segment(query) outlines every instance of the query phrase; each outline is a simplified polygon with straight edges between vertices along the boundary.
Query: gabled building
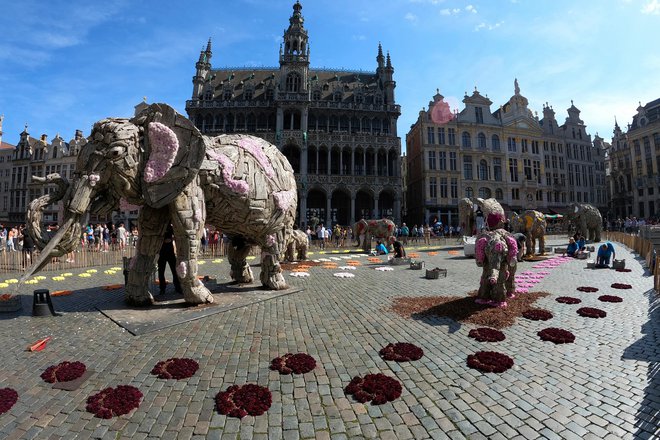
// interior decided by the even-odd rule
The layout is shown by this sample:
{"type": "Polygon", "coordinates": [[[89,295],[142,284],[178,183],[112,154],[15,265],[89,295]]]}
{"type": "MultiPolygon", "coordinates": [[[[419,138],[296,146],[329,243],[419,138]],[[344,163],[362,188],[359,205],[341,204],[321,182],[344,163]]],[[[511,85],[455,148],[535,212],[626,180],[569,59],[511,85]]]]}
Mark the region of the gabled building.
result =
{"type": "Polygon", "coordinates": [[[579,118],[579,110],[572,104],[565,123],[560,126],[556,121],[554,110],[548,105],[544,106],[542,120],[528,108],[528,100],[521,93],[516,79],[512,98],[492,112],[492,101],[475,89],[471,95],[465,94],[461,111],[452,114],[440,93],[436,93],[427,109],[422,110],[406,137],[407,163],[407,222],[412,223],[431,223],[437,218],[445,224],[458,226],[458,201],[464,197],[496,198],[509,214],[527,209],[535,209],[548,213],[561,212],[569,202],[591,203],[604,211],[607,207],[604,164],[605,152],[602,146],[594,146],[583,122],[579,118]]]}
{"type": "Polygon", "coordinates": [[[279,66],[271,68],[215,68],[211,65],[212,49],[210,40],[197,61],[192,96],[186,103],[187,114],[203,134],[245,133],[261,137],[277,146],[288,159],[293,167],[298,185],[299,212],[298,220],[302,227],[315,217],[325,223],[347,225],[361,218],[390,217],[399,222],[401,209],[400,139],[397,135],[397,121],[401,108],[395,101],[394,69],[389,53],[384,54],[380,43],[377,51],[375,71],[367,72],[358,70],[315,68],[311,67],[311,55],[308,32],[304,25],[301,3],[295,2],[279,53],[279,66]]]}

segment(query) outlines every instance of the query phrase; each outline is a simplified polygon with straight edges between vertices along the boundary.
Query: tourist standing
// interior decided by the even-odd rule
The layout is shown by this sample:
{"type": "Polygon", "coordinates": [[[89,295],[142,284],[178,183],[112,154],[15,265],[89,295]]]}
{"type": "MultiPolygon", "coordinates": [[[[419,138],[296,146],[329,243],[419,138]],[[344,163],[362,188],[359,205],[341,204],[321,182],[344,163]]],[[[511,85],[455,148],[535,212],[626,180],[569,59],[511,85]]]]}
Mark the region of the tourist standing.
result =
{"type": "Polygon", "coordinates": [[[120,251],[124,251],[126,246],[127,234],[127,232],[124,226],[124,223],[120,223],[119,227],[117,229],[117,235],[119,243],[119,247],[120,251]]]}
{"type": "Polygon", "coordinates": [[[159,287],[161,295],[165,294],[167,283],[165,279],[165,271],[166,265],[169,265],[172,275],[176,293],[182,293],[182,289],[180,283],[176,270],[176,257],[173,228],[171,224],[169,224],[163,237],[163,243],[159,252],[158,267],[159,287]]]}

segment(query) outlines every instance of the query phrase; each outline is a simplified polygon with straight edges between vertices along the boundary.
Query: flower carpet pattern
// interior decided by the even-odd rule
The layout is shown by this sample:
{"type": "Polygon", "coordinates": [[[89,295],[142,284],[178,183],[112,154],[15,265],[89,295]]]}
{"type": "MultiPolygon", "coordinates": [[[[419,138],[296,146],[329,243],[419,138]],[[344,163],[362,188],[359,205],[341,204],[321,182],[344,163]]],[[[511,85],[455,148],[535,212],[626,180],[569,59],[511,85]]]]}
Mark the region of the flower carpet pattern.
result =
{"type": "Polygon", "coordinates": [[[174,379],[178,380],[191,377],[195,374],[199,367],[198,362],[192,359],[186,358],[172,358],[158,362],[151,371],[151,374],[157,375],[160,379],[174,379]]]}
{"type": "Polygon", "coordinates": [[[356,376],[352,379],[345,389],[346,394],[351,395],[360,403],[365,403],[371,401],[372,404],[379,405],[393,401],[400,397],[402,392],[402,387],[399,381],[381,373],[375,374],[367,374],[364,378],[356,376]]]}
{"type": "Polygon", "coordinates": [[[632,289],[632,287],[630,284],[620,283],[614,283],[610,286],[613,288],[618,289],[632,289]]]}
{"type": "Polygon", "coordinates": [[[0,415],[10,410],[18,400],[18,393],[14,389],[8,388],[2,388],[0,391],[0,415]]]}
{"type": "Polygon", "coordinates": [[[234,385],[229,387],[226,391],[218,393],[215,398],[217,411],[221,414],[226,415],[231,417],[242,418],[248,415],[257,416],[264,414],[270,407],[272,403],[272,394],[268,388],[254,384],[246,384],[241,386],[234,385]]]}
{"type": "Polygon", "coordinates": [[[540,331],[536,334],[544,341],[548,341],[552,342],[556,344],[571,343],[575,341],[575,336],[570,332],[566,330],[558,328],[554,328],[550,327],[552,328],[547,328],[540,331]]]}
{"type": "Polygon", "coordinates": [[[608,295],[603,295],[597,298],[603,302],[617,303],[624,302],[622,298],[618,296],[608,295]]]}
{"type": "Polygon", "coordinates": [[[522,316],[527,319],[531,320],[540,321],[545,321],[553,318],[553,314],[547,310],[541,309],[530,309],[523,312],[522,316]]]}
{"type": "Polygon", "coordinates": [[[402,343],[391,343],[384,347],[378,352],[383,359],[398,362],[405,362],[418,360],[423,357],[424,353],[423,349],[411,343],[402,343]]]}
{"type": "Polygon", "coordinates": [[[120,385],[115,388],[107,388],[96,394],[89,397],[87,401],[86,409],[100,418],[108,419],[117,416],[127,414],[134,409],[139,407],[143,394],[138,388],[127,385],[120,385]]]}
{"type": "Polygon", "coordinates": [[[603,318],[607,316],[606,312],[600,309],[588,307],[585,307],[578,309],[577,312],[580,316],[592,318],[603,318]]]}
{"type": "Polygon", "coordinates": [[[316,366],[316,360],[311,356],[305,353],[295,353],[297,354],[288,353],[280,357],[274,358],[271,362],[270,369],[277,371],[285,375],[294,373],[295,374],[304,374],[313,370],[316,366]]]}
{"type": "Polygon", "coordinates": [[[492,373],[501,373],[507,370],[513,366],[514,362],[512,358],[502,353],[490,351],[480,351],[467,357],[467,365],[471,368],[473,368],[483,372],[492,373]]]}
{"type": "Polygon", "coordinates": [[[506,338],[504,333],[498,330],[485,327],[479,327],[481,328],[471,329],[469,332],[468,336],[480,342],[499,342],[505,340],[506,338]]]}
{"type": "Polygon", "coordinates": [[[578,287],[577,290],[583,292],[590,292],[588,293],[598,292],[599,290],[599,289],[595,287],[585,286],[580,286],[582,287],[578,287]]]}
{"type": "Polygon", "coordinates": [[[86,370],[86,366],[84,363],[77,361],[72,362],[64,361],[59,364],[48,367],[40,376],[44,381],[49,383],[62,382],[66,382],[74,380],[82,376],[86,370]]]}
{"type": "Polygon", "coordinates": [[[572,297],[563,296],[561,297],[556,298],[557,302],[565,304],[578,304],[582,302],[583,301],[578,298],[572,297]]]}

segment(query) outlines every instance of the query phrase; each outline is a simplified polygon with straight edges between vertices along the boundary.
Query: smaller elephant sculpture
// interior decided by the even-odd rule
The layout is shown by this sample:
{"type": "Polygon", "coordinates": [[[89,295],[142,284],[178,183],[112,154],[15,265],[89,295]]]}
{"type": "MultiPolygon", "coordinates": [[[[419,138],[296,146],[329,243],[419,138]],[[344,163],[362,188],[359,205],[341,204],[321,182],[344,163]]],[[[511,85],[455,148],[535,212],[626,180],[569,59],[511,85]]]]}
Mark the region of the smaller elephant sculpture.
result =
{"type": "Polygon", "coordinates": [[[602,222],[602,216],[599,210],[595,207],[589,204],[583,204],[573,203],[568,206],[567,212],[564,218],[566,222],[572,223],[575,225],[577,234],[582,235],[593,242],[601,242],[602,222]]]}
{"type": "Polygon", "coordinates": [[[545,236],[547,224],[544,213],[534,210],[527,210],[520,215],[514,213],[510,220],[511,231],[525,234],[526,256],[533,256],[536,245],[537,238],[539,242],[539,248],[538,255],[545,255],[545,236]]]}
{"type": "Polygon", "coordinates": [[[292,234],[287,245],[284,260],[289,261],[299,260],[299,261],[307,259],[308,244],[308,238],[306,233],[300,230],[292,230],[292,234]]]}
{"type": "Polygon", "coordinates": [[[390,219],[370,220],[361,219],[353,225],[353,237],[354,241],[358,242],[357,246],[361,245],[363,250],[368,253],[371,249],[371,237],[373,236],[383,241],[387,245],[390,241],[390,237],[394,237],[395,225],[390,219]],[[362,236],[364,236],[364,240],[360,241],[362,236]]]}
{"type": "Polygon", "coordinates": [[[494,198],[485,199],[479,198],[464,198],[459,201],[458,210],[459,208],[459,223],[463,231],[464,235],[477,235],[482,231],[477,231],[477,225],[475,212],[478,208],[482,210],[484,221],[484,226],[487,226],[491,230],[503,227],[506,218],[504,210],[498,201],[494,198]]]}
{"type": "Polygon", "coordinates": [[[518,248],[516,240],[510,233],[503,229],[497,229],[493,231],[485,231],[477,237],[475,248],[476,265],[483,268],[476,300],[477,304],[484,304],[496,307],[507,307],[507,297],[511,298],[515,297],[515,274],[517,267],[517,258],[518,248]]]}

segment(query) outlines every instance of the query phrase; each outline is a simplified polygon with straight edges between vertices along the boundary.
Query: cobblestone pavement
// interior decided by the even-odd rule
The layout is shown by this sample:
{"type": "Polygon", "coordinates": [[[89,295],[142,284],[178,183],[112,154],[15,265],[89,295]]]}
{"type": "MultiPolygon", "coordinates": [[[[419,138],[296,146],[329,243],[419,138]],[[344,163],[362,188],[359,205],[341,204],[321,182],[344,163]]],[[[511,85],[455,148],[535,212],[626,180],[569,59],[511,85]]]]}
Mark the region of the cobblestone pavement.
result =
{"type": "MultiPolygon", "coordinates": [[[[334,278],[335,270],[313,267],[309,278],[286,278],[304,291],[135,337],[113,323],[93,307],[107,295],[118,295],[98,287],[122,282],[121,272],[107,276],[102,269],[88,279],[74,275],[61,282],[52,281],[53,272],[37,285],[24,286],[24,312],[19,315],[0,315],[0,388],[13,387],[20,395],[15,407],[0,417],[0,437],[7,439],[54,438],[114,438],[341,439],[349,438],[522,439],[647,439],[660,437],[660,299],[652,290],[652,280],[638,258],[617,244],[617,257],[625,258],[631,273],[619,273],[612,270],[586,270],[584,261],[573,260],[554,269],[533,290],[552,292],[536,304],[554,313],[550,322],[521,320],[504,331],[508,339],[499,343],[480,343],[467,337],[471,325],[460,325],[441,318],[406,319],[386,310],[395,296],[463,295],[477,287],[480,270],[473,261],[440,248],[437,255],[428,255],[429,249],[416,249],[428,266],[448,268],[447,279],[425,280],[422,273],[397,265],[393,271],[379,272],[362,256],[354,278],[334,278]],[[232,385],[250,382],[266,386],[273,392],[273,404],[265,415],[240,419],[223,417],[214,410],[214,395],[232,385]],[[102,421],[84,410],[86,398],[104,388],[121,384],[137,386],[145,395],[139,408],[128,415],[102,421]],[[381,405],[359,404],[342,391],[353,376],[378,372],[396,377],[404,386],[401,399],[381,405]],[[47,367],[65,360],[81,360],[95,373],[76,391],[55,390],[38,376],[47,367]],[[301,376],[282,376],[268,369],[271,358],[299,350],[311,354],[319,361],[316,370],[301,376]],[[199,361],[200,369],[191,379],[169,382],[149,374],[156,362],[172,357],[190,357],[199,361]],[[484,374],[466,366],[466,356],[482,349],[508,353],[516,362],[513,368],[501,374],[484,374]],[[54,298],[55,307],[64,312],[62,317],[30,318],[31,290],[38,288],[77,290],[72,296],[54,298]],[[414,342],[426,351],[420,361],[399,364],[382,360],[377,351],[389,342],[414,342]],[[540,341],[535,332],[549,326],[562,327],[576,334],[576,343],[560,345],[540,341]],[[593,306],[608,311],[605,319],[581,318],[574,310],[581,306],[593,306]],[[27,345],[50,334],[54,338],[42,352],[25,352],[27,345]],[[561,295],[577,296],[584,300],[579,307],[558,303],[554,299],[561,295]],[[601,293],[623,296],[623,304],[601,303],[597,298],[601,293]],[[576,292],[577,285],[599,286],[599,294],[576,292]],[[632,284],[633,290],[611,290],[614,281],[632,284]]],[[[201,273],[217,274],[219,281],[227,280],[228,264],[207,262],[201,273]]],[[[329,253],[310,257],[340,258],[348,255],[329,253]]],[[[531,269],[532,263],[523,263],[521,271],[531,269]]]]}

